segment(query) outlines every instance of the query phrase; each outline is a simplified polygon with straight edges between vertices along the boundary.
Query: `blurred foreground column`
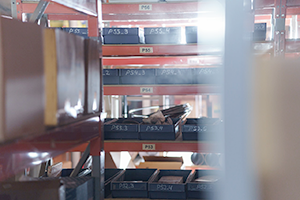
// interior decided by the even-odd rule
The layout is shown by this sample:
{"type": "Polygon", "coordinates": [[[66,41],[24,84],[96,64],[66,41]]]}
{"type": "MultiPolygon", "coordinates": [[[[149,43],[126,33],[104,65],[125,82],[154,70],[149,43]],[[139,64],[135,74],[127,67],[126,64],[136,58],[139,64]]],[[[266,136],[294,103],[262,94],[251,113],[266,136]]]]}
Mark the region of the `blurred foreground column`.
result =
{"type": "Polygon", "coordinates": [[[251,28],[254,22],[253,17],[251,1],[233,0],[226,0],[226,16],[224,62],[224,90],[223,94],[224,124],[224,142],[225,164],[224,169],[225,175],[218,200],[258,200],[258,189],[253,152],[254,147],[253,142],[253,135],[251,129],[251,113],[252,109],[251,104],[252,58],[252,41],[251,28]]]}

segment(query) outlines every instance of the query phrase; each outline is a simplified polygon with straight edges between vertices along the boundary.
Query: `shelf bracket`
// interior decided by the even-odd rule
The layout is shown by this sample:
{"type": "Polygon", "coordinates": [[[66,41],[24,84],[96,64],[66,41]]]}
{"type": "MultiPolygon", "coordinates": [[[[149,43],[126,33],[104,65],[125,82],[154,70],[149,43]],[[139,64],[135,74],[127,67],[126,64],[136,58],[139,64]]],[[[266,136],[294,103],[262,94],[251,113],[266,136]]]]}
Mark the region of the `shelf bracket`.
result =
{"type": "Polygon", "coordinates": [[[40,0],[34,12],[31,17],[30,16],[29,22],[37,23],[41,18],[50,2],[46,0],[40,0]]]}
{"type": "Polygon", "coordinates": [[[275,9],[274,16],[273,14],[275,24],[274,31],[275,31],[274,38],[274,56],[284,56],[285,52],[285,34],[286,36],[285,28],[286,10],[286,0],[276,0],[275,3],[275,9]]]}
{"type": "Polygon", "coordinates": [[[89,143],[85,150],[83,154],[75,168],[70,175],[70,177],[76,177],[79,173],[82,168],[82,167],[86,162],[87,160],[90,155],[90,145],[89,143]]]}
{"type": "Polygon", "coordinates": [[[13,18],[16,19],[17,19],[17,4],[16,0],[11,0],[11,13],[13,18]]]}

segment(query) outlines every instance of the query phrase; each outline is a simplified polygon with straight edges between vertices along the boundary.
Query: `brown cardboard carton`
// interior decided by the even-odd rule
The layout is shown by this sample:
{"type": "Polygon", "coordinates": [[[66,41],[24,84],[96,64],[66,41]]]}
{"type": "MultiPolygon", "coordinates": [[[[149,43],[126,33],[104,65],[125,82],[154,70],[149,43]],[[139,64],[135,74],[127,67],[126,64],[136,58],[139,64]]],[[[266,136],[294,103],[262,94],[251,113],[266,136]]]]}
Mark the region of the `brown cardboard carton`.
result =
{"type": "Polygon", "coordinates": [[[141,162],[137,168],[141,168],[158,169],[181,169],[182,163],[183,165],[183,161],[182,157],[171,157],[153,156],[145,156],[144,158],[145,162],[141,162]]]}
{"type": "Polygon", "coordinates": [[[65,200],[66,197],[65,192],[65,188],[59,179],[54,179],[50,180],[36,181],[12,182],[1,182],[0,185],[0,199],[3,200],[65,200]]]}
{"type": "Polygon", "coordinates": [[[260,183],[259,184],[261,199],[268,200],[291,200],[298,199],[300,195],[299,184],[300,186],[300,176],[299,172],[300,164],[299,156],[300,146],[300,137],[299,135],[300,125],[299,121],[300,117],[300,93],[299,89],[300,81],[299,77],[300,71],[299,65],[300,63],[298,59],[290,60],[282,58],[269,61],[261,61],[255,69],[255,76],[253,76],[254,88],[253,120],[254,124],[253,134],[255,134],[255,146],[251,147],[254,149],[260,183]]]}
{"type": "Polygon", "coordinates": [[[43,45],[42,47],[43,41],[42,29],[36,24],[24,23],[17,20],[7,19],[0,17],[0,143],[25,136],[38,134],[44,131],[44,94],[43,45]]]}
{"type": "Polygon", "coordinates": [[[85,82],[86,88],[86,93],[85,98],[86,96],[85,105],[85,112],[88,113],[98,112],[99,111],[100,89],[100,68],[99,53],[99,49],[100,47],[98,41],[90,39],[86,39],[85,42],[85,64],[86,84],[85,82]]]}
{"type": "Polygon", "coordinates": [[[85,89],[84,52],[84,39],[81,37],[61,31],[62,30],[44,29],[44,50],[45,64],[44,64],[46,80],[46,88],[45,123],[46,126],[55,126],[61,124],[67,123],[79,117],[83,113],[85,89]]]}

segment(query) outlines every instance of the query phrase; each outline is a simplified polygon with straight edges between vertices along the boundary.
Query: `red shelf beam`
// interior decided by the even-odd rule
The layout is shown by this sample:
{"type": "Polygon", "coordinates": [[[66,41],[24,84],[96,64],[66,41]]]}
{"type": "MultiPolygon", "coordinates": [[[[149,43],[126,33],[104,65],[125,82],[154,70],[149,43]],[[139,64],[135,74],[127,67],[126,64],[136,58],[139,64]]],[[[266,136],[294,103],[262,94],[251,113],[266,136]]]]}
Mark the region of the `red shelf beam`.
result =
{"type": "Polygon", "coordinates": [[[102,4],[102,13],[105,14],[130,14],[135,13],[135,14],[156,13],[170,13],[189,12],[198,12],[200,7],[199,6],[205,7],[206,3],[204,2],[178,2],[174,3],[168,2],[162,2],[160,3],[125,3],[127,4],[120,3],[102,4]],[[148,6],[149,10],[145,9],[141,10],[139,5],[151,5],[151,10],[148,6]]]}
{"type": "Polygon", "coordinates": [[[87,120],[81,121],[73,124],[60,127],[52,130],[46,131],[37,136],[34,136],[13,141],[9,143],[0,145],[0,182],[19,172],[29,167],[39,164],[44,161],[68,151],[73,148],[79,145],[87,142],[95,138],[99,137],[99,117],[94,117],[87,120]]]}
{"type": "Polygon", "coordinates": [[[219,93],[221,89],[220,88],[219,86],[211,85],[158,85],[160,86],[154,85],[144,85],[146,86],[140,85],[141,86],[131,85],[119,86],[113,85],[115,86],[104,86],[104,95],[189,95],[204,94],[215,93],[219,93]],[[154,92],[149,92],[149,91],[153,91],[154,92]]]}
{"type": "Polygon", "coordinates": [[[153,57],[147,56],[149,57],[104,57],[103,60],[103,65],[115,66],[134,65],[218,65],[222,63],[222,59],[221,56],[165,56],[153,57]]]}
{"type": "Polygon", "coordinates": [[[188,56],[194,55],[198,55],[204,53],[218,53],[222,51],[219,49],[215,49],[209,46],[200,45],[194,44],[190,44],[166,45],[160,44],[162,45],[153,45],[145,44],[143,45],[103,45],[102,49],[103,51],[103,56],[153,56],[174,55],[190,55],[188,56]],[[153,53],[148,53],[142,51],[143,48],[148,48],[153,53]]]}
{"type": "MultiPolygon", "coordinates": [[[[118,151],[126,151],[133,152],[148,151],[161,152],[165,151],[186,152],[191,152],[212,153],[219,153],[220,149],[220,145],[216,142],[201,142],[193,141],[189,142],[185,141],[126,141],[122,140],[122,141],[117,140],[115,141],[111,140],[109,141],[105,141],[104,144],[104,150],[108,152],[118,151]],[[155,145],[155,149],[151,150],[143,148],[143,145],[155,145]]],[[[71,150],[74,152],[78,151],[80,152],[84,151],[87,145],[88,144],[83,144],[81,145],[76,147],[71,150]]]]}

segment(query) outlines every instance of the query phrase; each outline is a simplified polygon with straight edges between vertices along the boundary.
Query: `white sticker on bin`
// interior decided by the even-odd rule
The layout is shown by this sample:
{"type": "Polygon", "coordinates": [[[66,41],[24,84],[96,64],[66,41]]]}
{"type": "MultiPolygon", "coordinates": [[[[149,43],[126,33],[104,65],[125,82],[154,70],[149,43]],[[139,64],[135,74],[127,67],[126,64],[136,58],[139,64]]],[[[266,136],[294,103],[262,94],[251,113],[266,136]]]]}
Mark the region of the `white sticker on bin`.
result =
{"type": "Polygon", "coordinates": [[[152,11],[152,4],[140,4],[139,7],[139,11],[152,11]]]}
{"type": "Polygon", "coordinates": [[[142,149],[145,150],[155,150],[156,148],[155,149],[155,144],[142,144],[142,149]]]}

